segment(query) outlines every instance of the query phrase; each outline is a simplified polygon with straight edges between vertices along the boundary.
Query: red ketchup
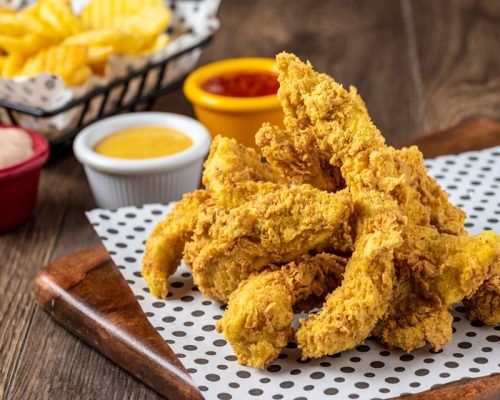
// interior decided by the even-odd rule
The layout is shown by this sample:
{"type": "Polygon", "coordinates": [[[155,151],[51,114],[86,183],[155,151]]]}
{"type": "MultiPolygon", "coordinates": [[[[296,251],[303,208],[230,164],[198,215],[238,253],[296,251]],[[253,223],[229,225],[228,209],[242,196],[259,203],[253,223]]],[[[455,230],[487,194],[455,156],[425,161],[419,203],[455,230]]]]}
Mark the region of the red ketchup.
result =
{"type": "Polygon", "coordinates": [[[277,93],[279,87],[279,83],[277,79],[277,74],[265,71],[235,71],[237,72],[226,73],[212,77],[205,81],[200,87],[207,92],[217,95],[232,97],[258,97],[262,96],[273,95],[277,93]]]}

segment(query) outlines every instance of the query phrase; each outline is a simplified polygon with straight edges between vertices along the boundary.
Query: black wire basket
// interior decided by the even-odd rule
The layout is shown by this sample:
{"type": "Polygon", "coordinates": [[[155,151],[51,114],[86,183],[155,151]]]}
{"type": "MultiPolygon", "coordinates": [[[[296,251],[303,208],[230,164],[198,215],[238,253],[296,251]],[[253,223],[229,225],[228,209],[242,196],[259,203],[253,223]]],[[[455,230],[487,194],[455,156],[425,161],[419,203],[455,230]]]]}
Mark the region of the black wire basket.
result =
{"type": "Polygon", "coordinates": [[[104,86],[99,87],[80,97],[74,99],[59,107],[48,111],[0,99],[0,108],[5,111],[3,119],[0,123],[18,125],[20,117],[29,116],[39,119],[45,119],[52,118],[67,112],[75,111],[74,124],[60,135],[49,140],[52,146],[58,145],[70,142],[82,128],[100,119],[124,112],[130,112],[138,110],[148,110],[152,108],[155,101],[158,97],[173,91],[181,86],[187,74],[165,84],[168,71],[168,64],[193,51],[205,45],[212,39],[212,35],[160,61],[150,63],[139,69],[131,72],[126,76],[115,79],[104,86]],[[89,113],[90,105],[99,100],[98,108],[96,112],[89,113]],[[110,93],[119,93],[111,105],[109,103],[110,93]],[[153,77],[153,84],[148,83],[149,90],[145,90],[146,84],[153,77]],[[139,84],[130,84],[137,81],[139,84]],[[130,90],[135,92],[132,96],[130,90]]]}

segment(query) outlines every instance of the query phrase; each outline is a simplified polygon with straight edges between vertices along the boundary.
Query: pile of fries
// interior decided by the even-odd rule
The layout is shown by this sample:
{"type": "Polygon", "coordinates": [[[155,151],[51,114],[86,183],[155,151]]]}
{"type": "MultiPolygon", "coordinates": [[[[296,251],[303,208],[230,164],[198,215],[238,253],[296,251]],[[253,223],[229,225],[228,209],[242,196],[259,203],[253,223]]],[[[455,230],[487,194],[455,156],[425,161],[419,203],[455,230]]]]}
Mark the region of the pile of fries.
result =
{"type": "Polygon", "coordinates": [[[95,74],[102,76],[106,75],[109,57],[113,54],[120,54],[132,56],[146,56],[164,47],[169,43],[169,38],[165,31],[170,22],[171,12],[162,0],[90,0],[79,16],[74,13],[68,0],[41,0],[33,5],[18,11],[0,9],[0,76],[6,78],[22,76],[32,77],[45,72],[51,73],[62,78],[68,86],[77,86],[86,82],[90,75],[95,74]]]}

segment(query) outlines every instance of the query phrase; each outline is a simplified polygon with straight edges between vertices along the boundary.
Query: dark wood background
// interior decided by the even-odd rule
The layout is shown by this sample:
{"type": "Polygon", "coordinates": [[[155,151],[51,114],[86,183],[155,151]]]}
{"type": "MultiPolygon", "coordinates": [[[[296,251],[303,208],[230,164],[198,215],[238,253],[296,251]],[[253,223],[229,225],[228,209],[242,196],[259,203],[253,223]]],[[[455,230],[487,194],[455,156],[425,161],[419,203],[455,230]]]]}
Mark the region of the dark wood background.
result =
{"type": "MultiPolygon", "coordinates": [[[[222,27],[202,57],[202,63],[234,56],[273,56],[284,49],[308,59],[320,70],[333,75],[340,82],[357,86],[374,120],[391,144],[398,145],[473,117],[500,118],[500,1],[418,0],[353,1],[225,0],[219,12],[222,27]]],[[[98,244],[98,239],[84,217],[84,211],[95,207],[81,167],[70,154],[53,162],[44,169],[35,216],[28,224],[14,232],[0,236],[0,399],[155,399],[159,396],[69,334],[35,306],[31,291],[34,275],[40,267],[61,256],[98,244]]],[[[156,104],[158,110],[191,114],[191,108],[181,93],[177,92],[162,99],[156,104]]]]}

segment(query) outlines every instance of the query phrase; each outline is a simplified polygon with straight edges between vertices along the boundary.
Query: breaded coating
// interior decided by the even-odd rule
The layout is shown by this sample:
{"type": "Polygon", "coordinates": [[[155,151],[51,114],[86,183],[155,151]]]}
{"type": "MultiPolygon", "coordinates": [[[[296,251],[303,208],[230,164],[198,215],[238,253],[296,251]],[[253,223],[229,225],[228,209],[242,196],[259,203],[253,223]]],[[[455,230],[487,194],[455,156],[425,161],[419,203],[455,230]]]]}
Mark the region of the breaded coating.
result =
{"type": "Polygon", "coordinates": [[[408,352],[416,348],[423,347],[428,343],[437,351],[451,339],[452,317],[448,310],[452,304],[475,292],[485,279],[493,274],[500,252],[500,243],[498,235],[492,232],[485,232],[473,237],[441,234],[433,227],[415,227],[406,230],[402,245],[396,253],[396,265],[399,273],[398,288],[388,313],[379,324],[374,332],[388,347],[398,347],[408,352]]]}
{"type": "Polygon", "coordinates": [[[496,266],[497,270],[494,275],[483,283],[476,293],[469,298],[464,299],[464,305],[467,310],[467,317],[472,320],[479,320],[488,325],[495,325],[500,324],[500,273],[498,270],[500,267],[500,261],[496,266]]]}
{"type": "Polygon", "coordinates": [[[146,243],[144,256],[142,262],[142,274],[151,293],[155,296],[161,298],[165,298],[168,293],[168,277],[176,271],[180,263],[185,244],[191,237],[195,227],[197,219],[203,210],[210,202],[210,198],[207,192],[203,190],[198,190],[194,192],[184,195],[183,199],[175,205],[164,221],[158,223],[147,239],[146,243]]]}
{"type": "Polygon", "coordinates": [[[390,348],[400,348],[408,352],[423,347],[429,343],[436,351],[440,349],[451,340],[452,334],[452,326],[453,318],[448,309],[448,305],[440,305],[436,306],[436,303],[425,299],[417,295],[413,292],[413,288],[409,281],[405,280],[400,280],[396,286],[394,299],[391,303],[390,309],[386,317],[381,320],[373,332],[381,341],[382,343],[390,348]]]}
{"type": "MultiPolygon", "coordinates": [[[[342,177],[352,193],[368,190],[377,190],[388,194],[397,200],[405,210],[410,223],[435,225],[441,233],[464,234],[463,223],[465,216],[462,211],[448,202],[447,195],[427,173],[421,153],[415,148],[399,150],[386,146],[384,138],[371,120],[362,100],[353,87],[348,91],[327,75],[316,73],[310,64],[302,62],[293,54],[281,53],[277,57],[280,87],[278,94],[285,113],[285,125],[289,131],[298,136],[306,135],[309,141],[312,129],[315,145],[316,153],[309,156],[318,159],[328,158],[331,166],[341,168],[342,177]]],[[[293,137],[290,146],[301,140],[293,137]]]]}
{"type": "Polygon", "coordinates": [[[259,155],[254,149],[245,147],[234,140],[226,137],[217,136],[213,141],[209,155],[204,165],[203,183],[212,197],[219,205],[229,209],[240,205],[248,200],[249,196],[267,192],[275,189],[281,185],[288,185],[274,169],[268,164],[262,163],[259,155]]]}
{"type": "Polygon", "coordinates": [[[217,331],[222,332],[231,345],[238,358],[239,363],[254,367],[261,368],[276,358],[289,341],[293,333],[291,326],[294,317],[293,306],[298,302],[313,296],[321,296],[332,290],[340,283],[347,259],[331,254],[321,253],[314,256],[305,256],[282,267],[273,267],[262,272],[253,274],[246,280],[231,294],[226,312],[221,320],[217,324],[217,331]]]}
{"type": "Polygon", "coordinates": [[[341,176],[339,167],[330,166],[328,158],[324,157],[320,159],[321,154],[316,148],[315,138],[312,131],[309,129],[304,130],[300,135],[295,135],[285,129],[267,123],[265,123],[257,133],[255,139],[257,145],[266,159],[273,167],[277,171],[287,180],[295,184],[307,183],[319,189],[331,192],[339,190],[346,186],[341,176]]]}
{"type": "Polygon", "coordinates": [[[246,203],[230,210],[212,208],[198,223],[192,241],[185,246],[184,260],[192,266],[194,282],[205,296],[225,302],[241,281],[247,278],[251,273],[262,270],[272,264],[280,264],[290,262],[310,252],[330,251],[342,253],[349,252],[352,248],[350,220],[353,207],[350,193],[345,190],[333,194],[318,190],[309,185],[304,184],[289,188],[283,187],[268,193],[250,198],[246,203]]]}
{"type": "Polygon", "coordinates": [[[341,285],[327,297],[322,309],[316,314],[312,315],[306,320],[301,320],[301,326],[296,334],[297,343],[303,358],[318,357],[343,351],[354,347],[365,340],[370,334],[381,317],[386,313],[392,296],[395,277],[395,270],[393,261],[394,251],[401,243],[401,230],[406,220],[400,213],[395,202],[386,198],[378,192],[366,192],[363,197],[356,200],[355,207],[356,229],[357,233],[354,252],[348,262],[341,285]]]}

